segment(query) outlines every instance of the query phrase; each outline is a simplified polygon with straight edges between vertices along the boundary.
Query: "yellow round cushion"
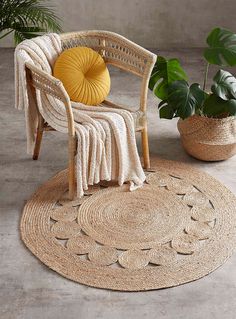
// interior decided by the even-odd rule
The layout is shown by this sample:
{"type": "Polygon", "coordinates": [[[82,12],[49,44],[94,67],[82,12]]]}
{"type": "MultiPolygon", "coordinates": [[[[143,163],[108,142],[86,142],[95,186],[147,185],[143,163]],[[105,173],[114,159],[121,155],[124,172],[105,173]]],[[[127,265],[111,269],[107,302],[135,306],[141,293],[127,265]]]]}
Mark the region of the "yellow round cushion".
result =
{"type": "Polygon", "coordinates": [[[106,98],[110,90],[110,76],[106,65],[102,57],[96,52],[90,48],[84,47],[76,47],[64,51],[56,60],[53,71],[53,75],[60,80],[63,84],[71,100],[76,102],[80,102],[87,105],[98,105],[106,98]]]}

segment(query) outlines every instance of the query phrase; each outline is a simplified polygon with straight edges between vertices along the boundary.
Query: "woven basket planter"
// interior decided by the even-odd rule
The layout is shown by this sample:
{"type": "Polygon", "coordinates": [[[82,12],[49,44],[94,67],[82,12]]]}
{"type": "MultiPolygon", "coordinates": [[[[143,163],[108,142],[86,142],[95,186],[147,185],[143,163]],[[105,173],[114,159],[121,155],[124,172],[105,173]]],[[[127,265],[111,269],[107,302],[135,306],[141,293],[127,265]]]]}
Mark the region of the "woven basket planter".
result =
{"type": "Polygon", "coordinates": [[[227,159],[231,157],[236,154],[236,118],[232,116],[220,119],[204,117],[195,115],[183,120],[179,119],[178,124],[178,129],[180,133],[181,139],[183,146],[187,153],[196,158],[201,160],[208,161],[218,161],[227,159]]]}

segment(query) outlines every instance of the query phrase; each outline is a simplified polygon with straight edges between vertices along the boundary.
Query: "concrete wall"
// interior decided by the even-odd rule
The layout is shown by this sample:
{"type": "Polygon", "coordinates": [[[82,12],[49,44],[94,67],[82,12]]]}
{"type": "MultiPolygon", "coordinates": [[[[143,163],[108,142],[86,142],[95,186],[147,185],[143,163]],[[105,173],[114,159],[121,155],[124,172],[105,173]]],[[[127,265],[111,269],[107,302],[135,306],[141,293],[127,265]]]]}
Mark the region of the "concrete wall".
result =
{"type": "MultiPolygon", "coordinates": [[[[220,26],[228,28],[236,32],[236,0],[132,0],[51,0],[50,3],[54,5],[63,22],[63,27],[64,31],[92,29],[101,29],[114,31],[126,36],[136,42],[146,47],[158,47],[162,48],[177,47],[203,47],[206,35],[214,26],[220,26]]],[[[0,45],[5,46],[12,46],[11,37],[1,42],[0,40],[0,45]]]]}

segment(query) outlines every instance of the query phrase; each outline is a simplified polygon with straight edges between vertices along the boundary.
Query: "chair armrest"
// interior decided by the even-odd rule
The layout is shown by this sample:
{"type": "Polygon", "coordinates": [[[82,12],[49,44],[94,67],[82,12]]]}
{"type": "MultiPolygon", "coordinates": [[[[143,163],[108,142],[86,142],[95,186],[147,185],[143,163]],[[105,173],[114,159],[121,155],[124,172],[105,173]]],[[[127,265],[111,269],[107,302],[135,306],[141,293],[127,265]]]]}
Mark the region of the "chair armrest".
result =
{"type": "Polygon", "coordinates": [[[147,62],[143,76],[141,87],[140,100],[140,110],[145,113],[146,113],[147,105],[147,98],[149,86],[149,82],[153,68],[155,64],[157,56],[155,55],[153,55],[153,59],[151,61],[151,59],[147,62]]]}
{"type": "Polygon", "coordinates": [[[31,86],[39,90],[60,100],[64,103],[66,111],[68,124],[68,132],[70,136],[75,136],[74,120],[73,115],[70,99],[61,81],[57,79],[50,74],[43,71],[32,64],[28,63],[26,63],[26,67],[27,81],[29,81],[31,86]]]}

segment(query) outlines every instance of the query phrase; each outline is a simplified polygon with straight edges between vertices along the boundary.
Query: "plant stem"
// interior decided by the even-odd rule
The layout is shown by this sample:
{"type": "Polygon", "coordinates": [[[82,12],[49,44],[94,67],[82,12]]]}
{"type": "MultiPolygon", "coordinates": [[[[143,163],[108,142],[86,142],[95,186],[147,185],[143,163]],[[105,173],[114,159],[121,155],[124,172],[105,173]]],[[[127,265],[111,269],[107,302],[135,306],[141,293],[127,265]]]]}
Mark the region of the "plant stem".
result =
{"type": "Polygon", "coordinates": [[[204,92],[206,88],[208,75],[209,67],[209,65],[211,64],[207,63],[205,71],[204,82],[203,86],[203,90],[204,92]]]}
{"type": "Polygon", "coordinates": [[[13,30],[11,30],[7,32],[1,36],[0,35],[0,39],[1,39],[13,32],[13,30]]]}

